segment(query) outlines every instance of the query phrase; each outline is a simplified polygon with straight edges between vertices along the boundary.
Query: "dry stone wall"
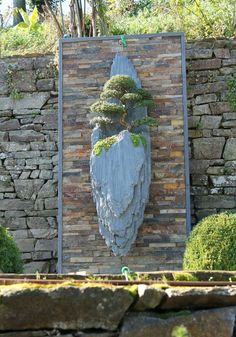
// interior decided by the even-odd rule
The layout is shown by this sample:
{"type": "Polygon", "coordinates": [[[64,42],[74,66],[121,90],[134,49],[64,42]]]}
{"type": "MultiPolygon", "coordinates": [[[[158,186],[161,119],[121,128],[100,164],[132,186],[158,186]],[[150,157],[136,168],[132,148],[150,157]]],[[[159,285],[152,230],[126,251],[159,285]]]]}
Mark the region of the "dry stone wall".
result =
{"type": "Polygon", "coordinates": [[[97,286],[74,285],[71,281],[71,285],[53,286],[45,288],[37,286],[20,287],[12,286],[1,287],[0,293],[1,297],[0,308],[0,337],[40,337],[53,336],[76,337],[165,337],[178,336],[174,332],[178,329],[186,331],[185,336],[198,337],[215,337],[217,332],[217,337],[235,337],[236,293],[235,286],[227,287],[201,287],[197,288],[189,287],[179,287],[163,289],[156,286],[149,286],[142,284],[131,287],[97,286]]]}
{"type": "Polygon", "coordinates": [[[48,56],[14,58],[5,59],[0,61],[0,224],[6,226],[16,240],[25,261],[25,272],[46,271],[55,272],[57,238],[57,223],[56,219],[57,213],[57,77],[56,68],[53,62],[54,55],[48,56]]]}
{"type": "MultiPolygon", "coordinates": [[[[57,80],[54,64],[54,55],[2,59],[0,63],[0,223],[8,228],[16,240],[22,252],[25,263],[25,272],[46,271],[55,271],[56,260],[57,214],[57,80]],[[23,95],[22,99],[14,100],[9,96],[20,91],[23,95]]],[[[205,215],[223,210],[236,210],[236,112],[230,108],[226,95],[227,89],[227,82],[236,71],[236,40],[210,40],[208,41],[191,41],[187,43],[187,73],[189,126],[190,168],[192,203],[192,218],[193,224],[205,215]]]]}
{"type": "Polygon", "coordinates": [[[236,40],[211,40],[207,41],[195,41],[187,43],[187,71],[188,93],[189,125],[189,137],[191,149],[190,162],[191,191],[192,195],[192,205],[193,223],[205,216],[209,214],[226,210],[232,211],[236,211],[236,109],[232,109],[229,104],[227,95],[228,87],[227,83],[236,72],[236,40]]]}

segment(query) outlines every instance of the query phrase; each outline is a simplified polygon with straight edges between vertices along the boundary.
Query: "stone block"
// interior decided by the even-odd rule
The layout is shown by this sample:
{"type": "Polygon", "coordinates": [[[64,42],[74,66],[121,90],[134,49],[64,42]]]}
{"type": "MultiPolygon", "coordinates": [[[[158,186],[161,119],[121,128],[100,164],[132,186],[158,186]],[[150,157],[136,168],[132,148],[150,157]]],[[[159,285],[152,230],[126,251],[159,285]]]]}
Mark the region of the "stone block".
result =
{"type": "Polygon", "coordinates": [[[24,273],[27,274],[35,274],[36,272],[41,273],[49,273],[50,263],[47,261],[33,261],[35,262],[26,263],[24,266],[24,273]]]}
{"type": "Polygon", "coordinates": [[[53,180],[48,180],[42,187],[38,194],[38,197],[41,198],[47,198],[54,197],[56,195],[56,191],[57,189],[56,185],[53,180]]]}
{"type": "Polygon", "coordinates": [[[50,150],[54,151],[57,150],[57,147],[55,142],[51,142],[47,141],[48,142],[32,142],[31,145],[31,149],[34,150],[50,150]]]}
{"type": "Polygon", "coordinates": [[[40,173],[39,177],[40,179],[44,179],[46,180],[51,179],[53,178],[53,174],[51,170],[41,170],[40,173]]]}
{"type": "Polygon", "coordinates": [[[197,105],[193,106],[193,115],[210,115],[211,113],[211,112],[210,108],[208,104],[204,104],[202,105],[197,105]]]}
{"type": "Polygon", "coordinates": [[[204,95],[198,95],[195,99],[195,103],[198,104],[204,104],[208,103],[215,102],[217,101],[217,97],[216,94],[206,94],[204,95]]]}
{"type": "Polygon", "coordinates": [[[216,159],[221,158],[223,149],[225,142],[225,138],[221,137],[213,137],[211,138],[193,139],[193,150],[194,158],[197,159],[216,159]]]}
{"type": "Polygon", "coordinates": [[[191,177],[192,179],[192,185],[194,186],[198,185],[196,186],[207,186],[208,184],[208,176],[206,175],[193,174],[191,177]]]}
{"type": "Polygon", "coordinates": [[[17,89],[21,92],[29,92],[34,91],[36,90],[35,79],[36,75],[34,71],[30,70],[24,70],[20,71],[17,71],[14,76],[14,80],[16,88],[17,89]]]}
{"type": "Polygon", "coordinates": [[[50,94],[48,93],[33,93],[31,94],[25,94],[23,98],[19,100],[14,100],[13,104],[13,108],[14,110],[23,109],[40,109],[45,105],[48,100],[50,96],[50,94]]]}
{"type": "Polygon", "coordinates": [[[222,176],[210,176],[211,181],[214,186],[219,187],[236,187],[236,176],[220,175],[222,176]]]}
{"type": "Polygon", "coordinates": [[[48,224],[46,220],[46,218],[42,217],[28,217],[27,220],[27,224],[30,229],[40,229],[44,228],[48,229],[48,224]]]}
{"type": "Polygon", "coordinates": [[[228,58],[230,59],[223,60],[222,63],[223,66],[227,66],[236,65],[236,58],[228,58]]]}
{"type": "Polygon", "coordinates": [[[138,295],[139,297],[137,302],[134,307],[134,310],[141,311],[154,309],[155,308],[159,305],[166,295],[164,290],[145,285],[138,285],[138,295]]]}
{"type": "Polygon", "coordinates": [[[234,195],[235,197],[236,193],[236,187],[228,187],[224,188],[224,194],[227,195],[234,195]]]}
{"type": "Polygon", "coordinates": [[[202,48],[191,48],[186,50],[186,58],[189,59],[204,59],[211,58],[213,53],[212,49],[202,48]]]}
{"type": "Polygon", "coordinates": [[[14,191],[14,187],[12,182],[10,181],[4,181],[0,180],[0,192],[10,192],[14,191]]]}
{"type": "Polygon", "coordinates": [[[40,79],[38,80],[37,80],[36,84],[38,91],[49,91],[53,90],[54,86],[54,80],[52,79],[40,79]]]}
{"type": "Polygon", "coordinates": [[[196,60],[188,62],[187,67],[187,68],[191,70],[195,70],[218,69],[221,67],[221,60],[219,59],[207,59],[205,60],[196,60]]]}
{"type": "Polygon", "coordinates": [[[28,231],[26,230],[21,229],[23,230],[15,230],[10,232],[10,233],[13,237],[15,240],[24,239],[28,238],[28,231]]]}
{"type": "Polygon", "coordinates": [[[8,141],[8,133],[6,132],[0,132],[0,142],[3,142],[8,141]]]}
{"type": "Polygon", "coordinates": [[[29,210],[33,209],[33,202],[30,200],[28,201],[16,199],[9,199],[5,200],[2,200],[0,203],[0,211],[7,211],[12,210],[10,211],[19,210],[29,210]]]}
{"type": "Polygon", "coordinates": [[[236,128],[236,120],[232,120],[228,121],[222,122],[222,127],[225,128],[236,128]]]}
{"type": "Polygon", "coordinates": [[[191,116],[189,117],[188,118],[188,128],[191,129],[195,129],[199,128],[200,116],[191,116]]]}
{"type": "Polygon", "coordinates": [[[225,167],[219,166],[211,166],[213,167],[209,167],[207,170],[207,174],[216,175],[220,175],[224,174],[225,169],[223,168],[225,167]]]}
{"type": "Polygon", "coordinates": [[[22,180],[27,179],[30,175],[31,172],[29,171],[23,171],[20,176],[19,179],[22,180]]]}
{"type": "Polygon", "coordinates": [[[12,110],[13,108],[13,99],[9,97],[0,97],[0,111],[3,110],[12,110]]]}
{"type": "Polygon", "coordinates": [[[30,176],[31,179],[35,179],[39,177],[40,170],[33,170],[30,176]]]}
{"type": "Polygon", "coordinates": [[[124,318],[124,320],[119,337],[164,337],[177,336],[177,328],[184,326],[187,330],[185,336],[198,337],[216,337],[216,330],[217,332],[217,336],[222,337],[231,337],[234,329],[234,318],[236,310],[235,307],[227,307],[229,308],[224,308],[208,310],[202,310],[191,313],[187,313],[180,316],[172,314],[172,317],[165,319],[161,318],[157,313],[142,313],[138,314],[130,313],[124,318]]]}
{"type": "MultiPolygon", "coordinates": [[[[18,217],[20,211],[12,211],[10,212],[12,213],[7,216],[11,215],[11,217],[6,217],[6,215],[5,214],[6,220],[6,227],[13,231],[17,230],[25,230],[27,229],[26,222],[26,218],[22,217],[18,217]]],[[[25,212],[24,215],[25,217],[25,212]]]]}
{"type": "Polygon", "coordinates": [[[57,197],[53,197],[55,198],[46,198],[45,201],[45,208],[48,209],[57,209],[58,205],[58,201],[57,197]]]}
{"type": "Polygon", "coordinates": [[[217,208],[222,209],[232,209],[236,207],[236,200],[234,196],[218,195],[211,195],[207,196],[195,196],[195,200],[194,198],[196,208],[205,209],[213,209],[217,208]]]}
{"type": "Polygon", "coordinates": [[[225,150],[224,148],[223,158],[226,160],[236,160],[236,138],[229,138],[226,143],[225,150]]]}
{"type": "Polygon", "coordinates": [[[7,117],[12,117],[12,111],[10,110],[2,110],[4,111],[0,111],[0,118],[7,117]]]}
{"type": "Polygon", "coordinates": [[[193,85],[188,87],[188,96],[192,97],[195,95],[205,94],[210,93],[215,93],[225,91],[227,88],[227,84],[224,82],[226,81],[218,81],[216,82],[203,84],[199,84],[193,85]]]}
{"type": "Polygon", "coordinates": [[[45,180],[40,179],[36,179],[32,180],[33,179],[28,179],[20,180],[22,179],[18,179],[14,181],[15,188],[17,196],[21,199],[29,199],[31,198],[33,194],[37,194],[43,185],[44,181],[45,180]]]}
{"type": "Polygon", "coordinates": [[[22,159],[32,158],[36,158],[40,157],[41,154],[40,151],[20,151],[16,152],[13,152],[12,154],[13,158],[22,159]]]}
{"type": "Polygon", "coordinates": [[[220,116],[202,116],[200,123],[200,128],[205,129],[215,129],[219,128],[221,121],[222,117],[220,116]]]}
{"type": "Polygon", "coordinates": [[[226,113],[223,113],[223,120],[226,121],[231,120],[235,120],[236,118],[236,112],[230,112],[226,113]]]}
{"type": "Polygon", "coordinates": [[[35,239],[29,238],[25,238],[27,239],[18,239],[17,241],[17,245],[19,248],[21,252],[30,252],[34,251],[34,249],[35,239]]]}
{"type": "Polygon", "coordinates": [[[35,251],[50,251],[54,252],[57,251],[57,239],[38,239],[35,246],[35,251]]]}
{"type": "Polygon", "coordinates": [[[231,58],[230,57],[230,52],[228,48],[215,48],[214,50],[214,54],[216,58],[227,59],[231,58]]]}
{"type": "Polygon", "coordinates": [[[44,135],[40,133],[33,130],[21,130],[17,131],[10,131],[9,133],[10,141],[24,142],[37,141],[44,141],[44,135]]]}
{"type": "Polygon", "coordinates": [[[1,142],[0,145],[0,150],[3,152],[11,152],[22,151],[26,151],[30,150],[30,144],[24,143],[8,142],[1,142]]]}
{"type": "Polygon", "coordinates": [[[52,254],[51,252],[47,252],[46,250],[46,252],[42,251],[38,252],[37,251],[33,253],[32,256],[33,260],[47,260],[52,259],[52,254]]]}
{"type": "Polygon", "coordinates": [[[33,238],[42,239],[51,239],[55,238],[57,234],[57,230],[52,228],[38,228],[36,229],[31,229],[30,232],[31,233],[33,238]]]}
{"type": "MultiPolygon", "coordinates": [[[[120,324],[126,312],[134,300],[128,289],[122,288],[95,287],[91,286],[87,287],[60,286],[56,286],[51,288],[24,288],[20,290],[15,288],[9,289],[9,287],[1,292],[2,304],[2,308],[0,326],[1,331],[9,330],[11,326],[11,331],[24,331],[44,328],[65,330],[84,330],[89,333],[98,330],[99,334],[104,331],[115,331],[120,324]],[[40,302],[42,305],[42,310],[38,310],[40,302]],[[15,320],[16,314],[18,318],[15,320]]],[[[25,266],[25,273],[34,273],[37,271],[41,273],[48,272],[48,270],[42,269],[35,270],[34,268],[42,267],[50,263],[43,261],[41,262],[34,262],[25,266]]],[[[53,334],[58,334],[54,329],[53,334]]]]}
{"type": "Polygon", "coordinates": [[[229,104],[226,102],[217,102],[213,103],[210,103],[210,108],[213,115],[221,115],[225,112],[229,112],[230,110],[229,104]]]}
{"type": "Polygon", "coordinates": [[[20,129],[20,125],[18,120],[16,119],[11,119],[7,120],[5,122],[1,122],[0,125],[0,131],[5,131],[16,130],[20,129]]]}
{"type": "Polygon", "coordinates": [[[5,214],[5,218],[10,218],[14,217],[12,218],[17,218],[24,217],[26,215],[24,211],[6,211],[5,214]]]}
{"type": "Polygon", "coordinates": [[[228,129],[213,129],[212,134],[213,136],[222,137],[232,137],[232,130],[228,129]]]}

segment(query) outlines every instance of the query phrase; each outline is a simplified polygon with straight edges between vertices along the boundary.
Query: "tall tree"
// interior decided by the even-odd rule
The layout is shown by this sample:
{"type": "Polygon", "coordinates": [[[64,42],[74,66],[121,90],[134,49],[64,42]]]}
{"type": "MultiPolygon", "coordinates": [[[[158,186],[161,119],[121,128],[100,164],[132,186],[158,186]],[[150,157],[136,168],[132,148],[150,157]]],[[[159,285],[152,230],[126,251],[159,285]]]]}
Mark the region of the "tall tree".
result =
{"type": "Polygon", "coordinates": [[[24,9],[22,10],[26,11],[26,1],[24,0],[13,0],[13,9],[15,14],[13,18],[13,26],[17,25],[19,22],[23,21],[23,20],[20,14],[17,10],[18,9],[24,9]]]}

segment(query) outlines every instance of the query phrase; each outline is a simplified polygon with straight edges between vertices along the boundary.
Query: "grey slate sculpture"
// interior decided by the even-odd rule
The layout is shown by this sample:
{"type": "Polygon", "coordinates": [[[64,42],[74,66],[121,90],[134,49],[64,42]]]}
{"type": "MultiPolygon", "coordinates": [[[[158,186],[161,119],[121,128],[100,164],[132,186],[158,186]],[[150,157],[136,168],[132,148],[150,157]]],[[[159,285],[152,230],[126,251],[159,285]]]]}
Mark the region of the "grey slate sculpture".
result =
{"type": "Polygon", "coordinates": [[[115,255],[120,256],[126,255],[136,238],[138,230],[143,221],[145,207],[148,201],[151,172],[150,155],[150,138],[148,125],[155,126],[157,121],[147,116],[147,106],[153,105],[153,100],[150,94],[141,88],[141,83],[131,61],[125,56],[117,54],[113,62],[111,70],[111,79],[105,85],[99,101],[91,106],[91,111],[96,115],[90,120],[95,126],[92,133],[92,142],[93,148],[90,159],[90,170],[92,189],[98,215],[100,232],[115,255]]]}

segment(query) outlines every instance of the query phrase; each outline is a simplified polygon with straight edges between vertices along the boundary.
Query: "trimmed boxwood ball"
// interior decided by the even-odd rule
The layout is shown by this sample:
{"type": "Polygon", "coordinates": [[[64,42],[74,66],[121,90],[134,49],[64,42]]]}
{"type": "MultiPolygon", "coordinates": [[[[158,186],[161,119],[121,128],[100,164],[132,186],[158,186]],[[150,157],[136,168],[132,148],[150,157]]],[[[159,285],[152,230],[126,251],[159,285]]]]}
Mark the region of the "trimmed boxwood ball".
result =
{"type": "Polygon", "coordinates": [[[189,238],[188,238],[184,255],[183,268],[187,270],[236,270],[236,213],[225,212],[208,216],[200,221],[191,232],[189,238]]]}
{"type": "Polygon", "coordinates": [[[23,263],[21,259],[21,255],[19,249],[16,244],[13,238],[12,237],[4,227],[0,226],[0,272],[7,273],[21,273],[23,270],[23,263]]]}

